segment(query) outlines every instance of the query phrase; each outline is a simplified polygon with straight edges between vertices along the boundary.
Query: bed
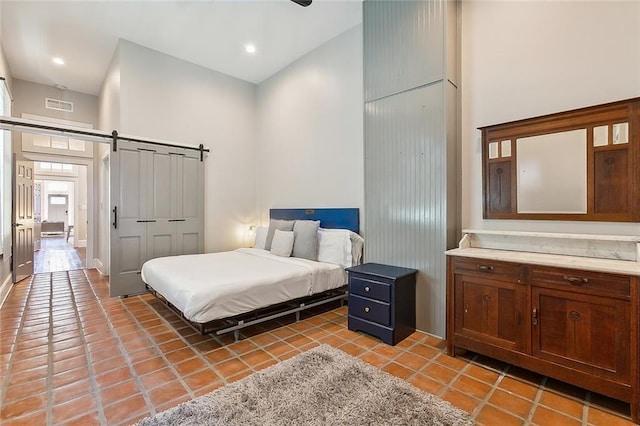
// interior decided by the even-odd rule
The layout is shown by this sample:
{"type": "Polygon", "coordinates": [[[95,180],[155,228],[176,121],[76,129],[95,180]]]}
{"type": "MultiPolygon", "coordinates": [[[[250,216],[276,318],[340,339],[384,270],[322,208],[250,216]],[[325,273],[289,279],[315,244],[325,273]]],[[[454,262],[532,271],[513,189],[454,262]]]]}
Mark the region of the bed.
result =
{"type": "MultiPolygon", "coordinates": [[[[235,340],[239,340],[239,331],[243,328],[286,315],[295,314],[298,321],[301,311],[328,303],[346,300],[347,275],[344,268],[361,262],[362,240],[357,234],[359,230],[358,209],[270,209],[271,228],[294,223],[299,232],[274,230],[271,235],[273,247],[261,247],[256,236],[257,248],[242,248],[227,252],[176,256],[151,259],[143,265],[141,274],[148,290],[202,334],[214,333],[218,335],[233,332],[235,340]],[[303,240],[305,233],[305,227],[309,227],[305,234],[312,236],[314,223],[318,240],[313,242],[317,251],[314,256],[306,256],[317,260],[305,259],[305,253],[292,245],[292,255],[278,252],[283,236],[303,240]]],[[[267,234],[272,229],[258,228],[267,234]]]]}

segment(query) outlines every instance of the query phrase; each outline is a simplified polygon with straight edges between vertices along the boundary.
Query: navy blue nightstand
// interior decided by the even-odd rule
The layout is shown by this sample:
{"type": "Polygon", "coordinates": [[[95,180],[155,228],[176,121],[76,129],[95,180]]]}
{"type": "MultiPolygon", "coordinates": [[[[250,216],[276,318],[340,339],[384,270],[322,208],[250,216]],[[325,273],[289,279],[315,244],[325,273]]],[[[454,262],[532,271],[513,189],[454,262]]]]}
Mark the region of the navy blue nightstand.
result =
{"type": "Polygon", "coordinates": [[[417,270],[413,269],[373,263],[368,263],[358,266],[347,268],[349,277],[348,286],[348,329],[354,331],[362,331],[380,338],[384,342],[390,345],[395,345],[415,331],[415,291],[417,270]]]}

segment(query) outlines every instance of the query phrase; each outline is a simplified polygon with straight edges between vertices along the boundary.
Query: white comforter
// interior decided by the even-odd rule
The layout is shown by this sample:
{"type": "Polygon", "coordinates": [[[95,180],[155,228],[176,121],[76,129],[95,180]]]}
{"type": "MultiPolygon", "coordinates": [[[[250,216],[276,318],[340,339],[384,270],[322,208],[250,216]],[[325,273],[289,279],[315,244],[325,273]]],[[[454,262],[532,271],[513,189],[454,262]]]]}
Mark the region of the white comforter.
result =
{"type": "Polygon", "coordinates": [[[258,249],[238,249],[234,251],[215,253],[166,257],[149,260],[142,267],[142,280],[182,311],[186,319],[201,323],[245,313],[263,307],[293,299],[314,294],[346,284],[346,272],[338,265],[291,257],[287,258],[276,256],[267,251],[258,249]]]}

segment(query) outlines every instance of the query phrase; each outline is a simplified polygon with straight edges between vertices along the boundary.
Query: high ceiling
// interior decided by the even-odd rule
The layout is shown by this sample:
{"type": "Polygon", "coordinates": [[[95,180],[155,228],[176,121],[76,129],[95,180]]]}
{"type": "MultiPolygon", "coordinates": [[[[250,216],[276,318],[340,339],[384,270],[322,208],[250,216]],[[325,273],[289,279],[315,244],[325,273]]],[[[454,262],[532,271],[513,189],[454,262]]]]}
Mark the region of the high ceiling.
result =
{"type": "Polygon", "coordinates": [[[302,7],[288,0],[166,1],[16,1],[0,0],[1,25],[1,40],[13,77],[52,86],[61,85],[71,90],[97,95],[120,38],[253,83],[260,83],[293,61],[343,32],[359,24],[362,16],[360,0],[316,0],[308,7],[302,7]],[[250,55],[244,50],[247,43],[255,44],[256,53],[250,55]],[[62,57],[66,65],[57,65],[52,62],[53,57],[62,57]]]}

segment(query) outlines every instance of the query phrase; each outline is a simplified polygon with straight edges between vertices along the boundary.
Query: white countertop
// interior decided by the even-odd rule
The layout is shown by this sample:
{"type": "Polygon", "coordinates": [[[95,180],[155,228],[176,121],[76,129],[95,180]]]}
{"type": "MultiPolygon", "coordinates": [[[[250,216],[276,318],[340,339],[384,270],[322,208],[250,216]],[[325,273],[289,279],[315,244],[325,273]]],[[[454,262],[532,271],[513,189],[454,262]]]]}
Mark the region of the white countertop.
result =
{"type": "Polygon", "coordinates": [[[447,255],[452,256],[471,257],[495,260],[557,267],[561,267],[630,275],[640,276],[640,263],[631,261],[585,257],[540,253],[512,251],[470,247],[468,248],[458,248],[446,251],[447,255]]]}

